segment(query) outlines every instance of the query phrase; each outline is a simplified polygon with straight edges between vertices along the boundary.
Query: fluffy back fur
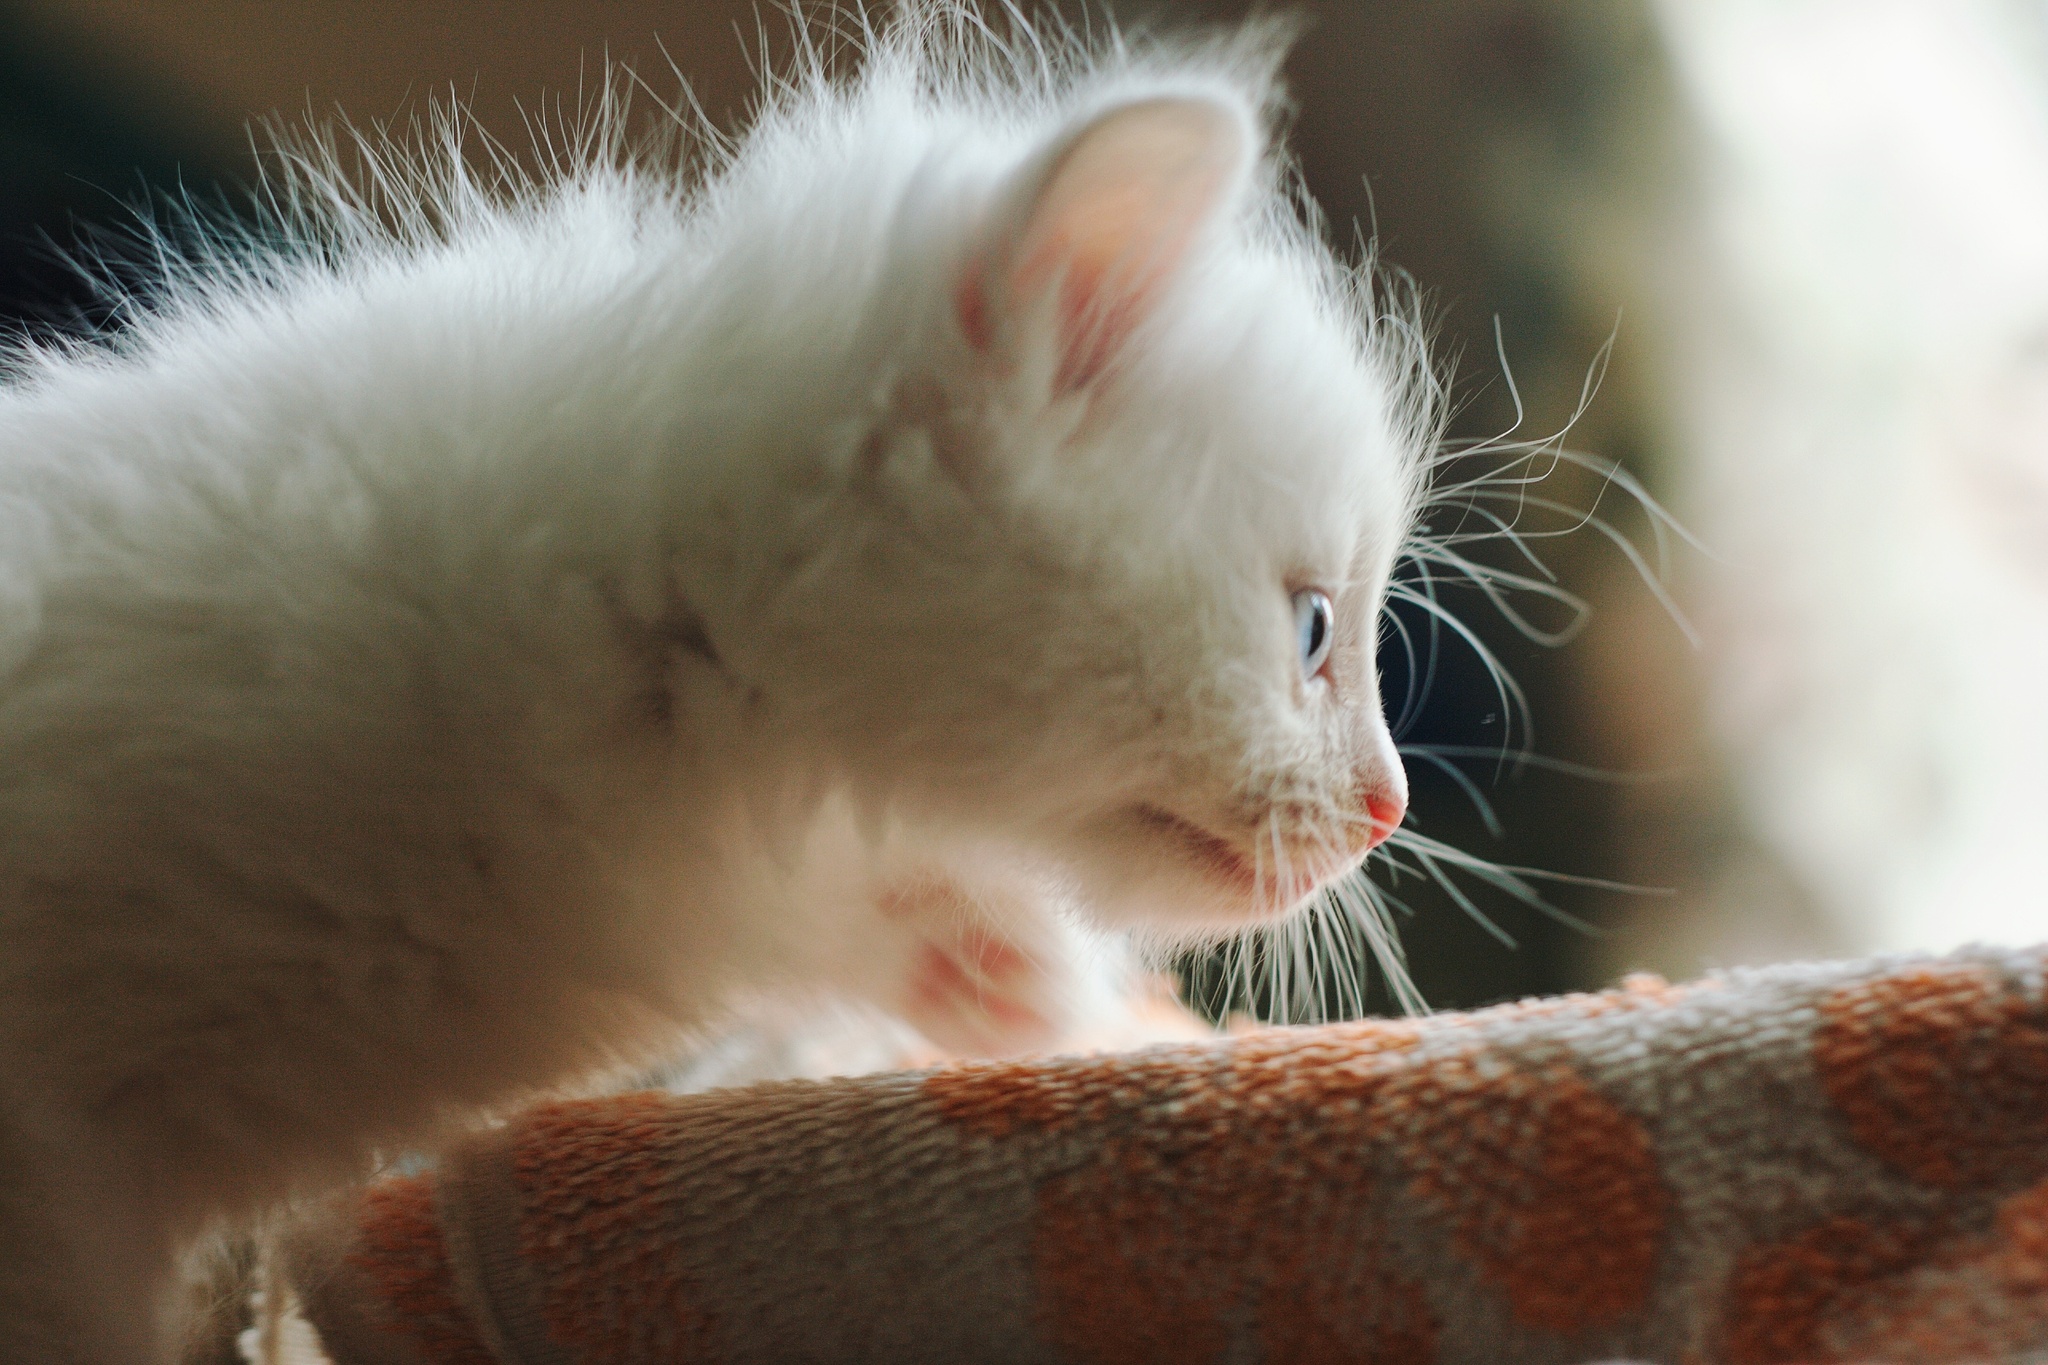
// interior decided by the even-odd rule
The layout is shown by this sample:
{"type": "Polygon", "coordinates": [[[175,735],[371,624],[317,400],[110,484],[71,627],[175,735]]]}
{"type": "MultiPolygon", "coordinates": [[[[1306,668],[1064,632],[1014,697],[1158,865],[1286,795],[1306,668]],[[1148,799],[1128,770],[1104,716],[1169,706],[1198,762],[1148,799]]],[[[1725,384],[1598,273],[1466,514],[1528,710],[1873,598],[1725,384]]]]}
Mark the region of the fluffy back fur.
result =
{"type": "Polygon", "coordinates": [[[1434,392],[1408,329],[1381,325],[1368,272],[1336,261],[1269,138],[1276,46],[1259,32],[1204,45],[1097,48],[1046,34],[998,44],[962,9],[930,4],[865,37],[857,75],[838,80],[812,47],[736,145],[687,129],[636,147],[615,99],[538,175],[480,181],[452,136],[431,152],[367,146],[360,176],[302,145],[271,189],[272,231],[180,263],[110,339],[17,349],[0,395],[0,1147],[0,1245],[40,1249],[0,1259],[0,1356],[11,1362],[150,1360],[162,1325],[109,1307],[159,1302],[172,1252],[210,1222],[357,1175],[378,1150],[655,1049],[749,993],[838,993],[882,1004],[953,1047],[996,1052],[1052,1041],[1121,935],[1181,942],[1284,916],[1354,868],[1399,819],[1406,793],[1376,694],[1375,623],[1417,499],[1434,392]]]}

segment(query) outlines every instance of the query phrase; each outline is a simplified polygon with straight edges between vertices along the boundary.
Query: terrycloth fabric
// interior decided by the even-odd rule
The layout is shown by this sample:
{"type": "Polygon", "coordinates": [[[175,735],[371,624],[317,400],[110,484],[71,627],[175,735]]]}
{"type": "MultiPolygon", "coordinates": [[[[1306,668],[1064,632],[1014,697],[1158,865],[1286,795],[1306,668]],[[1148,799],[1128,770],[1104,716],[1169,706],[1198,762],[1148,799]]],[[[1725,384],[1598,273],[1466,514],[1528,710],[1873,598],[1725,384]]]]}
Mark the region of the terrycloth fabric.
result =
{"type": "Polygon", "coordinates": [[[1745,971],[1680,989],[1642,980],[1618,991],[1415,1021],[1267,1031],[1209,1044],[679,1096],[645,1094],[541,1107],[469,1142],[433,1176],[385,1182],[291,1246],[291,1274],[337,1365],[679,1365],[683,1362],[1171,1362],[1989,1361],[2048,1357],[2048,950],[1745,971]]]}

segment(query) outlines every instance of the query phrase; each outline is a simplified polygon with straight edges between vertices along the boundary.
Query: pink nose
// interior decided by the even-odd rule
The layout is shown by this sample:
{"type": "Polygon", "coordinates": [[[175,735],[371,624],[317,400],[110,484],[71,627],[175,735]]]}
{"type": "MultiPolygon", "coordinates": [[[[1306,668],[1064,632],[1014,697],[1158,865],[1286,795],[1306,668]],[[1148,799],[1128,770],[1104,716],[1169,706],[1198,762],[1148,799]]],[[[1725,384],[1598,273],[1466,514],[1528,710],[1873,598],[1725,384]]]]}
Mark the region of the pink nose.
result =
{"type": "Polygon", "coordinates": [[[1405,801],[1399,796],[1375,793],[1367,796],[1365,802],[1372,827],[1369,833],[1367,845],[1368,850],[1381,844],[1398,828],[1405,814],[1405,801]]]}

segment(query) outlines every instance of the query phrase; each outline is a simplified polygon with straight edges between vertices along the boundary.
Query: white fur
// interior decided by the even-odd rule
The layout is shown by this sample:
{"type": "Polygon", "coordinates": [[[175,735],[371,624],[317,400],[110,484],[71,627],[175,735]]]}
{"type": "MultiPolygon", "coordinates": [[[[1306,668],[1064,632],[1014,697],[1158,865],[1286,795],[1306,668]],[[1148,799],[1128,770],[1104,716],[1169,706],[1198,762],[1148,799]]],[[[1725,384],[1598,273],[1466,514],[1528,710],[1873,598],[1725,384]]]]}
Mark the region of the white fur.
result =
{"type": "Polygon", "coordinates": [[[0,1247],[0,1357],[13,1365],[150,1360],[168,1254],[206,1223],[357,1175],[377,1150],[657,1048],[746,995],[835,992],[881,1003],[956,1045],[1001,1050],[1051,1039],[1109,930],[1183,941],[1285,913],[1364,856],[1364,796],[1403,797],[1372,674],[1377,611],[1413,508],[1427,384],[1374,320],[1370,281],[1322,247],[1263,137],[1272,53],[1259,39],[1093,58],[1055,42],[999,49],[950,8],[928,7],[871,41],[861,76],[837,85],[807,67],[728,156],[690,138],[675,158],[625,153],[615,108],[548,178],[493,191],[468,178],[457,155],[376,151],[388,198],[373,201],[316,164],[277,195],[295,249],[227,250],[183,268],[112,342],[20,351],[0,397],[0,1247]],[[1329,678],[1300,676],[1288,594],[1309,584],[1337,598],[1340,632],[1329,678]],[[914,988],[935,950],[1020,1015],[914,988]],[[1198,825],[1257,863],[1257,889],[1231,884],[1188,839],[1198,825]],[[980,974],[974,955],[992,941],[1015,958],[980,974]],[[987,306],[974,336],[962,284],[987,306]]]}

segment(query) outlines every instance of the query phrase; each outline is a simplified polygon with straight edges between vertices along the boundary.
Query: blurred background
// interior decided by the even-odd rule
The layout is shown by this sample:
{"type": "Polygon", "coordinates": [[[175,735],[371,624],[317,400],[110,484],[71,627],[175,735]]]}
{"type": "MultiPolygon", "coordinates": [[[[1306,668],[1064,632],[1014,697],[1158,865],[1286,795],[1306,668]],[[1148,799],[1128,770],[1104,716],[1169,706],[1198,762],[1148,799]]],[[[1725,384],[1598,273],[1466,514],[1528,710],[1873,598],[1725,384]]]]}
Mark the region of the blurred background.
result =
{"type": "MultiPolygon", "coordinates": [[[[1423,284],[1457,383],[1459,440],[1553,438],[1630,472],[1691,531],[1658,559],[1653,521],[1627,493],[1588,470],[1559,464],[1540,494],[1593,513],[1649,559],[1650,581],[1610,537],[1525,505],[1519,524],[1555,581],[1592,610],[1568,644],[1539,645],[1469,588],[1443,597],[1522,686],[1529,714],[1507,705],[1473,649],[1447,639],[1405,730],[1419,829],[1447,845],[1533,872],[1549,909],[1527,906],[1470,873],[1398,878],[1410,967],[1429,1003],[1444,1008],[1606,983],[1634,968],[1671,974],[1808,955],[2048,938],[2041,866],[2048,828],[2048,3],[2019,0],[1297,0],[1309,22],[1289,65],[1296,153],[1340,240],[1376,223],[1382,256],[1423,284]]],[[[661,90],[680,73],[715,120],[738,127],[783,20],[738,0],[0,0],[0,324],[61,329],[96,320],[95,301],[63,259],[84,232],[122,225],[150,192],[245,203],[254,119],[402,121],[454,93],[506,144],[611,59],[634,63],[661,90]]],[[[1127,26],[1229,21],[1246,4],[1125,2],[1111,10],[1127,26]]],[[[1533,598],[1519,604],[1540,631],[1569,623],[1570,607],[1533,598]]],[[[1423,680],[1386,653],[1392,709],[1423,680]]],[[[1503,542],[1474,553],[1512,567],[1517,551],[1503,542]]]]}

